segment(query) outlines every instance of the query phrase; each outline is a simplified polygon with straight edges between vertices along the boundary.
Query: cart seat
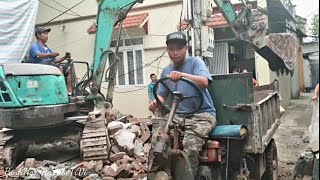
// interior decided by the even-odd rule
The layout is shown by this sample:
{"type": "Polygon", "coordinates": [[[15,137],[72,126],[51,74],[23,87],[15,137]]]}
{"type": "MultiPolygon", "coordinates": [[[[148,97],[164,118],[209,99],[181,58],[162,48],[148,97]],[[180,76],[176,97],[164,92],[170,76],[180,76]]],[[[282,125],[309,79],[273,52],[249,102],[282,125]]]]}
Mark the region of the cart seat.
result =
{"type": "Polygon", "coordinates": [[[248,130],[246,126],[244,125],[218,125],[220,126],[216,126],[210,133],[209,136],[209,140],[212,140],[220,138],[237,138],[241,139],[247,136],[248,132],[248,130]]]}

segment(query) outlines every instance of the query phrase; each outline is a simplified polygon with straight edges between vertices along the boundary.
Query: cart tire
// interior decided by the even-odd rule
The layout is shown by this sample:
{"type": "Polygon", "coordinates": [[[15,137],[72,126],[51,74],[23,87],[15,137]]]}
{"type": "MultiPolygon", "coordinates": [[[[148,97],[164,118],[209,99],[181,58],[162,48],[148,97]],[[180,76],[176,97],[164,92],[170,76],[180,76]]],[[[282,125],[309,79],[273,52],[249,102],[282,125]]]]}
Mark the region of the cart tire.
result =
{"type": "Polygon", "coordinates": [[[266,166],[266,170],[263,175],[262,178],[262,180],[277,180],[278,178],[278,163],[277,148],[274,139],[272,139],[269,144],[265,151],[265,158],[266,166]]]}

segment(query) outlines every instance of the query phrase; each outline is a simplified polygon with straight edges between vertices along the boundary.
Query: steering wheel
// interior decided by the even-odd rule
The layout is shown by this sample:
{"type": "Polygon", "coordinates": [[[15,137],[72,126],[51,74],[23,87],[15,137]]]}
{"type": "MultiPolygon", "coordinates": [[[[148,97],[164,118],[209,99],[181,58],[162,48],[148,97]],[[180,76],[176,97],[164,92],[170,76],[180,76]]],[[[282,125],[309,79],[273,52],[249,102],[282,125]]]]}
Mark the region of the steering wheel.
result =
{"type": "Polygon", "coordinates": [[[165,108],[165,109],[169,111],[172,109],[169,107],[161,102],[157,94],[157,91],[159,84],[162,84],[168,91],[172,96],[172,97],[176,96],[180,96],[180,102],[181,102],[187,99],[199,98],[199,104],[193,111],[189,112],[185,111],[181,111],[177,110],[176,113],[177,114],[185,115],[188,114],[193,114],[199,111],[201,108],[203,104],[203,95],[202,91],[198,85],[189,79],[183,77],[179,80],[182,81],[188,84],[196,90],[196,96],[185,96],[179,92],[173,92],[165,83],[166,80],[171,80],[167,77],[165,77],[160,79],[155,83],[153,90],[153,94],[158,104],[165,108]]]}

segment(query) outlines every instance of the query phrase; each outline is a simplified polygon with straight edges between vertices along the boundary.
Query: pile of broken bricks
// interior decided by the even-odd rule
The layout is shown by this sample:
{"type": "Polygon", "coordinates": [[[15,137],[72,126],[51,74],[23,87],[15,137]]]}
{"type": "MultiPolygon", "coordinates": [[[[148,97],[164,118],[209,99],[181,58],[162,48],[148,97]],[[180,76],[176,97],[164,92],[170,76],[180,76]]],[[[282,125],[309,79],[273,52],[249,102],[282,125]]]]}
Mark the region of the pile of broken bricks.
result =
{"type": "Polygon", "coordinates": [[[108,130],[110,138],[113,142],[110,157],[108,162],[97,161],[83,162],[77,164],[73,163],[65,163],[61,164],[50,161],[37,161],[33,158],[29,158],[22,162],[15,170],[5,172],[6,179],[34,179],[53,180],[57,179],[70,180],[75,179],[94,180],[105,179],[103,180],[124,179],[146,179],[148,166],[147,160],[151,145],[150,143],[151,133],[146,122],[142,121],[131,116],[127,116],[118,120],[113,120],[108,122],[108,130]]]}

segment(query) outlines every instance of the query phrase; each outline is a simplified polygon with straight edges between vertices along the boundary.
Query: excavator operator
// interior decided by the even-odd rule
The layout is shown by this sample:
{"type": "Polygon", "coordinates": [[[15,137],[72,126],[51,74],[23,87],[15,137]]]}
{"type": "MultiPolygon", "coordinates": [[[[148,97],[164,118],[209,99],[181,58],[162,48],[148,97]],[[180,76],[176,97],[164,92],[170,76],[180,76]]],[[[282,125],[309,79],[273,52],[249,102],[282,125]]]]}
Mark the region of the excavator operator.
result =
{"type": "Polygon", "coordinates": [[[41,27],[37,27],[35,30],[35,36],[37,40],[31,47],[29,52],[30,54],[30,62],[32,63],[36,63],[50,65],[57,67],[67,78],[67,83],[68,95],[71,95],[72,89],[72,80],[71,76],[70,69],[67,65],[59,64],[63,61],[67,59],[70,59],[71,55],[67,52],[64,57],[58,57],[59,53],[53,51],[45,44],[48,40],[48,35],[51,30],[50,28],[41,27]]]}

